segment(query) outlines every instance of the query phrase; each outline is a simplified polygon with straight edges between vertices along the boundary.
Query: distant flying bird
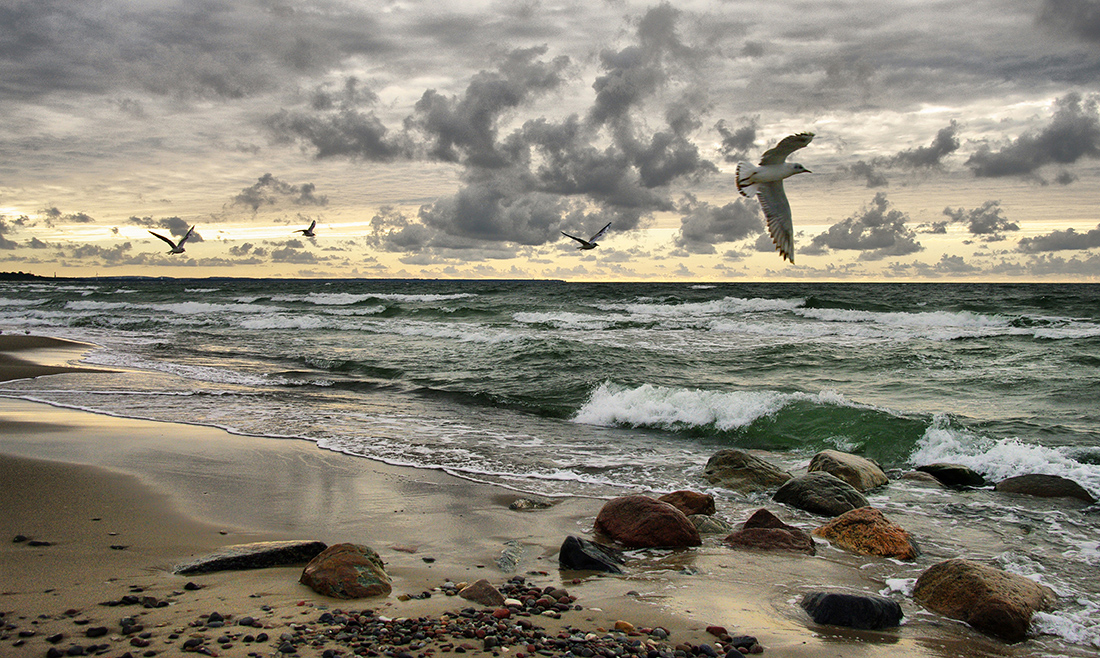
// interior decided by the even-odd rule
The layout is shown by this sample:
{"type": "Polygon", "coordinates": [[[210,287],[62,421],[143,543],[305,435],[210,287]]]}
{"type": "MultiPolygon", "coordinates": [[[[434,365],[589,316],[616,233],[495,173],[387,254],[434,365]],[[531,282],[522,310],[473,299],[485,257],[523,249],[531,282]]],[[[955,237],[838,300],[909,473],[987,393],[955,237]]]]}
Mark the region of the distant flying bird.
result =
{"type": "Polygon", "coordinates": [[[176,254],[182,253],[185,251],[184,244],[191,236],[195,227],[193,225],[182,238],[178,242],[178,243],[163,235],[154,232],[150,230],[149,233],[162,240],[172,247],[169,253],[176,254]]]}
{"type": "Polygon", "coordinates": [[[572,239],[580,243],[577,249],[584,250],[591,250],[598,246],[597,240],[603,236],[612,223],[610,222],[599,231],[587,240],[568,234],[562,231],[563,235],[572,239]]]}
{"type": "Polygon", "coordinates": [[[736,167],[736,185],[739,192],[749,198],[756,196],[764,212],[770,236],[781,256],[793,263],[793,232],[791,208],[784,192],[783,179],[801,173],[812,173],[799,163],[787,163],[786,159],[791,153],[808,145],[814,137],[814,133],[804,132],[786,137],[774,147],[763,154],[758,167],[742,161],[736,167]]]}
{"type": "Polygon", "coordinates": [[[315,235],[314,230],[316,223],[314,219],[308,228],[304,229],[300,229],[293,232],[302,232],[304,237],[314,237],[315,235]]]}

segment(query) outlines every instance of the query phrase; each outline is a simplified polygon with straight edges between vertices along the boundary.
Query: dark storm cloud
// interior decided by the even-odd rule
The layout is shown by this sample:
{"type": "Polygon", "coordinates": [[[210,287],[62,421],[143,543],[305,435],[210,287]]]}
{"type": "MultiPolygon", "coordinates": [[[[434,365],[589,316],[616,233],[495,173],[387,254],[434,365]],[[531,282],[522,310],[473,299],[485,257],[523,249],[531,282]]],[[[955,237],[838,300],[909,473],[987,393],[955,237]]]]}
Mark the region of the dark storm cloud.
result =
{"type": "MultiPolygon", "coordinates": [[[[167,229],[171,235],[181,239],[193,225],[176,216],[158,219],[154,219],[150,216],[143,217],[131,216],[127,222],[149,228],[156,228],[167,229]]],[[[197,228],[189,239],[187,243],[195,243],[204,241],[197,228]]]]}
{"type": "Polygon", "coordinates": [[[140,89],[157,94],[238,99],[281,85],[287,73],[305,74],[322,72],[351,55],[377,53],[390,48],[370,13],[316,2],[301,12],[287,5],[255,0],[166,1],[140,8],[117,2],[72,2],[68,0],[17,1],[0,5],[0,96],[31,99],[55,92],[107,93],[121,89],[140,89]]]}
{"type": "Polygon", "coordinates": [[[828,250],[856,250],[861,252],[859,258],[863,260],[877,260],[890,256],[899,256],[917,252],[923,249],[912,230],[907,227],[908,215],[891,207],[884,193],[876,194],[870,205],[847,219],[830,227],[826,232],[814,237],[803,253],[820,254],[828,250]]]}
{"type": "Polygon", "coordinates": [[[1038,22],[1044,25],[1093,43],[1100,42],[1100,3],[1095,0],[1044,0],[1038,15],[1038,22]]]}
{"type": "Polygon", "coordinates": [[[754,148],[758,126],[758,118],[752,118],[747,124],[731,130],[725,120],[721,120],[714,126],[722,138],[719,150],[726,162],[735,162],[749,159],[750,150],[754,148]]]}
{"type": "Polygon", "coordinates": [[[700,202],[689,194],[680,205],[679,210],[682,214],[680,231],[674,238],[675,245],[693,254],[716,254],[714,244],[739,240],[764,230],[758,211],[758,204],[748,202],[741,198],[721,207],[712,205],[706,202],[700,202]]]}
{"type": "Polygon", "coordinates": [[[883,169],[898,168],[911,170],[939,168],[943,166],[944,159],[959,149],[958,128],[957,122],[953,121],[949,125],[939,130],[930,145],[901,151],[892,156],[874,158],[870,161],[860,160],[851,165],[842,166],[852,177],[865,180],[868,188],[883,187],[889,184],[883,169]]]}
{"type": "Polygon", "coordinates": [[[1095,98],[1084,99],[1080,94],[1072,93],[1056,101],[1055,112],[1050,124],[1041,130],[1024,134],[995,152],[989,145],[982,145],[966,162],[977,177],[1025,176],[1034,174],[1040,167],[1050,164],[1071,165],[1083,157],[1100,158],[1100,115],[1095,98]]]}
{"type": "Polygon", "coordinates": [[[1016,223],[1010,222],[1004,215],[999,201],[985,201],[982,206],[969,210],[963,208],[953,209],[948,207],[943,210],[943,214],[950,218],[951,222],[967,224],[968,231],[973,235],[988,236],[995,236],[1004,231],[1016,231],[1020,229],[1016,223]]]}
{"type": "Polygon", "coordinates": [[[328,197],[315,195],[315,186],[312,182],[296,185],[284,182],[275,177],[271,173],[266,173],[253,185],[242,190],[232,201],[232,205],[242,205],[250,207],[255,213],[262,206],[276,206],[285,200],[297,205],[309,205],[324,206],[328,204],[328,197]]]}
{"type": "Polygon", "coordinates": [[[1050,233],[1032,238],[1021,238],[1017,248],[1019,252],[1030,253],[1050,252],[1062,250],[1081,250],[1100,247],[1100,225],[1095,229],[1080,233],[1071,228],[1062,231],[1057,230],[1050,233]]]}
{"type": "Polygon", "coordinates": [[[403,133],[392,134],[374,113],[367,113],[351,108],[344,108],[334,113],[313,114],[283,110],[267,118],[264,125],[277,143],[300,143],[313,148],[315,157],[319,159],[334,157],[349,157],[368,161],[387,162],[412,156],[411,143],[403,133]]]}

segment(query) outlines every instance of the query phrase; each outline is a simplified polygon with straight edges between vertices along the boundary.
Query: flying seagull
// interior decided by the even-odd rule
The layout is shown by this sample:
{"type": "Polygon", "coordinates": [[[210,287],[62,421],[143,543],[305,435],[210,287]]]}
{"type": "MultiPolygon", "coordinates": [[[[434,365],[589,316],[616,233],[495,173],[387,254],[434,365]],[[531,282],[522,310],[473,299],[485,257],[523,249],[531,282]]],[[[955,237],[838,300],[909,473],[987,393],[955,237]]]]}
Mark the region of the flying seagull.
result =
{"type": "Polygon", "coordinates": [[[787,163],[786,159],[791,153],[808,145],[814,137],[814,133],[804,132],[783,138],[775,147],[763,153],[758,167],[741,161],[736,168],[736,187],[742,195],[750,198],[756,196],[764,212],[770,236],[781,256],[793,263],[793,231],[791,209],[783,188],[783,179],[801,173],[812,173],[799,163],[787,163]]]}
{"type": "Polygon", "coordinates": [[[316,224],[316,220],[313,220],[308,228],[304,229],[300,229],[293,232],[302,232],[304,237],[314,237],[315,235],[314,229],[316,224]]]}
{"type": "Polygon", "coordinates": [[[163,235],[154,232],[150,230],[149,233],[162,240],[172,247],[169,253],[176,254],[182,253],[185,251],[184,244],[192,235],[194,229],[193,225],[182,238],[178,242],[178,243],[163,235]]]}
{"type": "Polygon", "coordinates": [[[598,246],[597,240],[603,236],[612,223],[610,222],[599,231],[587,240],[568,234],[562,231],[563,235],[572,239],[580,243],[577,249],[584,250],[590,250],[598,246]]]}

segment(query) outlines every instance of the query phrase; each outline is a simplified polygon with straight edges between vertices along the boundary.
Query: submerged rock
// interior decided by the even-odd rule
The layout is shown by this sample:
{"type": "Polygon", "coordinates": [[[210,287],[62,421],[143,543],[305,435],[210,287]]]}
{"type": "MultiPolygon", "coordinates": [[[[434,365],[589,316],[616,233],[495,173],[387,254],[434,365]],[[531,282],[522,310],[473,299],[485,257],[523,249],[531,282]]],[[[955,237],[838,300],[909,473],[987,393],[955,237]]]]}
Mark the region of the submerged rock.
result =
{"type": "Polygon", "coordinates": [[[826,516],[838,516],[848,511],[869,505],[866,498],[850,484],[829,473],[814,472],[789,481],[773,494],[773,500],[809,512],[826,516]]]}
{"type": "Polygon", "coordinates": [[[344,599],[386,596],[392,592],[391,583],[380,556],[372,549],[366,546],[348,543],[343,543],[329,547],[313,559],[305,568],[299,581],[321,595],[344,599]]]}
{"type": "Polygon", "coordinates": [[[1037,474],[1027,474],[1008,478],[996,484],[994,488],[997,492],[1024,494],[1041,497],[1063,497],[1074,498],[1090,504],[1098,502],[1095,497],[1075,481],[1055,475],[1037,474]]]}
{"type": "Polygon", "coordinates": [[[742,526],[742,528],[726,537],[723,541],[732,547],[765,550],[782,550],[799,552],[814,555],[817,551],[811,535],[803,530],[787,524],[766,509],[759,509],[742,526]]]}
{"type": "Polygon", "coordinates": [[[932,611],[967,623],[979,631],[1013,643],[1025,640],[1030,627],[1031,618],[1035,612],[1052,610],[1058,600],[1053,590],[1024,577],[962,558],[954,558],[934,565],[920,575],[913,590],[913,597],[932,611]]]}
{"type": "Polygon", "coordinates": [[[985,478],[968,467],[956,464],[939,463],[918,466],[916,470],[928,473],[944,485],[955,488],[976,487],[986,486],[985,478]]]}
{"type": "Polygon", "coordinates": [[[725,449],[717,452],[708,460],[703,473],[704,479],[712,484],[745,493],[767,491],[780,486],[793,478],[791,474],[766,461],[741,450],[725,449]]]}
{"type": "Polygon", "coordinates": [[[813,535],[829,540],[832,544],[853,552],[864,555],[871,555],[908,560],[916,558],[920,552],[909,533],[898,525],[890,521],[878,510],[871,507],[862,507],[842,514],[823,526],[813,530],[813,535]]]}
{"type": "Polygon", "coordinates": [[[241,570],[294,565],[308,562],[326,549],[326,543],[319,541],[272,541],[226,546],[208,555],[189,562],[178,565],[175,569],[175,573],[185,575],[207,573],[229,570],[241,570]]]}
{"type": "Polygon", "coordinates": [[[896,627],[901,623],[903,615],[900,605],[892,599],[880,596],[822,592],[811,592],[804,596],[800,604],[816,624],[833,625],[866,630],[875,630],[896,627]]]}
{"type": "Polygon", "coordinates": [[[583,570],[613,573],[624,573],[620,566],[626,561],[621,552],[613,548],[585,539],[571,535],[566,538],[559,551],[559,568],[567,570],[583,570]]]}
{"type": "Polygon", "coordinates": [[[631,548],[699,546],[702,542],[700,536],[694,525],[681,511],[672,505],[642,495],[636,495],[617,498],[607,502],[598,514],[594,525],[595,529],[613,540],[631,548]]]}
{"type": "Polygon", "coordinates": [[[834,450],[824,450],[815,455],[811,460],[807,472],[825,472],[830,473],[851,485],[860,492],[865,492],[871,489],[887,484],[889,480],[879,464],[871,460],[855,455],[834,450]]]}

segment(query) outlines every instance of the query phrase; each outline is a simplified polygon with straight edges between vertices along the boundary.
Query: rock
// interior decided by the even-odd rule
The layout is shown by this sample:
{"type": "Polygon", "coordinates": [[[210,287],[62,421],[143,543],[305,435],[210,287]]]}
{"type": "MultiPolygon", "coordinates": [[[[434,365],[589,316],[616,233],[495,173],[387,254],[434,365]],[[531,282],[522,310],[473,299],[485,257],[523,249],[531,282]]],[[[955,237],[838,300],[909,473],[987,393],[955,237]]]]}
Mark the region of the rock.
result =
{"type": "Polygon", "coordinates": [[[640,495],[634,495],[612,499],[603,506],[597,516],[594,526],[597,531],[630,548],[654,547],[680,547],[701,545],[701,538],[695,527],[680,510],[670,504],[640,495]]]}
{"type": "Polygon", "coordinates": [[[392,590],[391,582],[385,571],[382,560],[374,550],[366,546],[348,543],[343,543],[329,547],[315,557],[303,570],[300,582],[322,595],[336,598],[347,599],[381,596],[388,596],[392,590]]]}
{"type": "Polygon", "coordinates": [[[930,610],[954,619],[963,621],[982,632],[1012,643],[1026,640],[1031,618],[1034,612],[1052,610],[1058,600],[1053,590],[1030,579],[962,558],[955,558],[935,564],[920,575],[913,590],[913,597],[930,610]]]}
{"type": "Polygon", "coordinates": [[[300,564],[308,562],[326,549],[326,544],[319,541],[272,541],[226,546],[204,557],[176,566],[175,573],[183,575],[206,573],[228,570],[241,570],[300,564]]]}
{"type": "Polygon", "coordinates": [[[498,608],[503,606],[505,599],[504,595],[499,591],[486,579],[481,579],[468,585],[459,591],[458,595],[465,599],[478,603],[486,607],[491,607],[498,608]]]}
{"type": "Polygon", "coordinates": [[[1098,502],[1096,498],[1080,485],[1072,480],[1055,475],[1035,474],[1027,474],[1008,478],[996,484],[994,489],[999,492],[1023,494],[1041,497],[1062,497],[1075,498],[1090,504],[1098,502]]]}
{"type": "Polygon", "coordinates": [[[966,466],[942,463],[918,466],[916,470],[928,473],[934,477],[941,483],[947,486],[956,488],[981,487],[986,485],[984,477],[966,466]]]}
{"type": "Polygon", "coordinates": [[[791,474],[761,459],[741,450],[725,449],[717,452],[709,459],[704,469],[703,478],[712,484],[745,493],[768,491],[780,486],[792,478],[791,474]]]}
{"type": "Polygon", "coordinates": [[[524,511],[531,510],[550,508],[553,504],[552,502],[530,498],[518,498],[509,504],[509,509],[517,511],[524,511]]]}
{"type": "Polygon", "coordinates": [[[693,523],[700,534],[720,534],[729,533],[732,529],[731,524],[726,521],[715,516],[700,514],[688,515],[688,519],[693,523]]]}
{"type": "Polygon", "coordinates": [[[563,543],[559,551],[559,568],[567,570],[574,570],[595,571],[613,573],[624,573],[619,565],[625,564],[625,560],[620,551],[576,536],[568,536],[563,543]]]}
{"type": "Polygon", "coordinates": [[[515,572],[524,555],[525,550],[518,541],[514,540],[505,541],[505,546],[500,555],[495,561],[497,565],[503,572],[508,573],[515,572]]]}
{"type": "Polygon", "coordinates": [[[811,460],[807,472],[825,472],[830,473],[851,485],[861,493],[888,483],[888,478],[879,465],[874,461],[855,455],[832,450],[824,450],[815,455],[811,460]]]}
{"type": "Polygon", "coordinates": [[[782,550],[799,552],[814,555],[816,550],[812,537],[805,531],[785,523],[766,509],[759,509],[742,526],[742,528],[726,537],[723,541],[736,548],[745,548],[765,550],[782,550]]]}
{"type": "Polygon", "coordinates": [[[790,480],[778,489],[773,496],[773,500],[813,513],[828,516],[838,516],[848,511],[869,505],[866,498],[851,485],[831,474],[823,472],[815,472],[790,480]]]}
{"type": "Polygon", "coordinates": [[[880,556],[908,560],[916,558],[920,552],[907,531],[889,520],[878,510],[871,507],[862,507],[842,514],[823,526],[813,530],[812,534],[826,539],[835,545],[858,554],[880,556]]]}
{"type": "Polygon", "coordinates": [[[903,615],[900,605],[892,599],[880,596],[822,592],[811,592],[804,596],[800,604],[816,624],[841,626],[866,630],[875,630],[896,627],[900,624],[903,615]]]}
{"type": "Polygon", "coordinates": [[[698,514],[712,515],[717,511],[713,495],[681,490],[662,495],[657,500],[673,505],[687,516],[698,514]]]}
{"type": "Polygon", "coordinates": [[[914,470],[903,473],[900,477],[905,480],[913,484],[925,486],[943,487],[945,485],[929,473],[914,470]]]}

